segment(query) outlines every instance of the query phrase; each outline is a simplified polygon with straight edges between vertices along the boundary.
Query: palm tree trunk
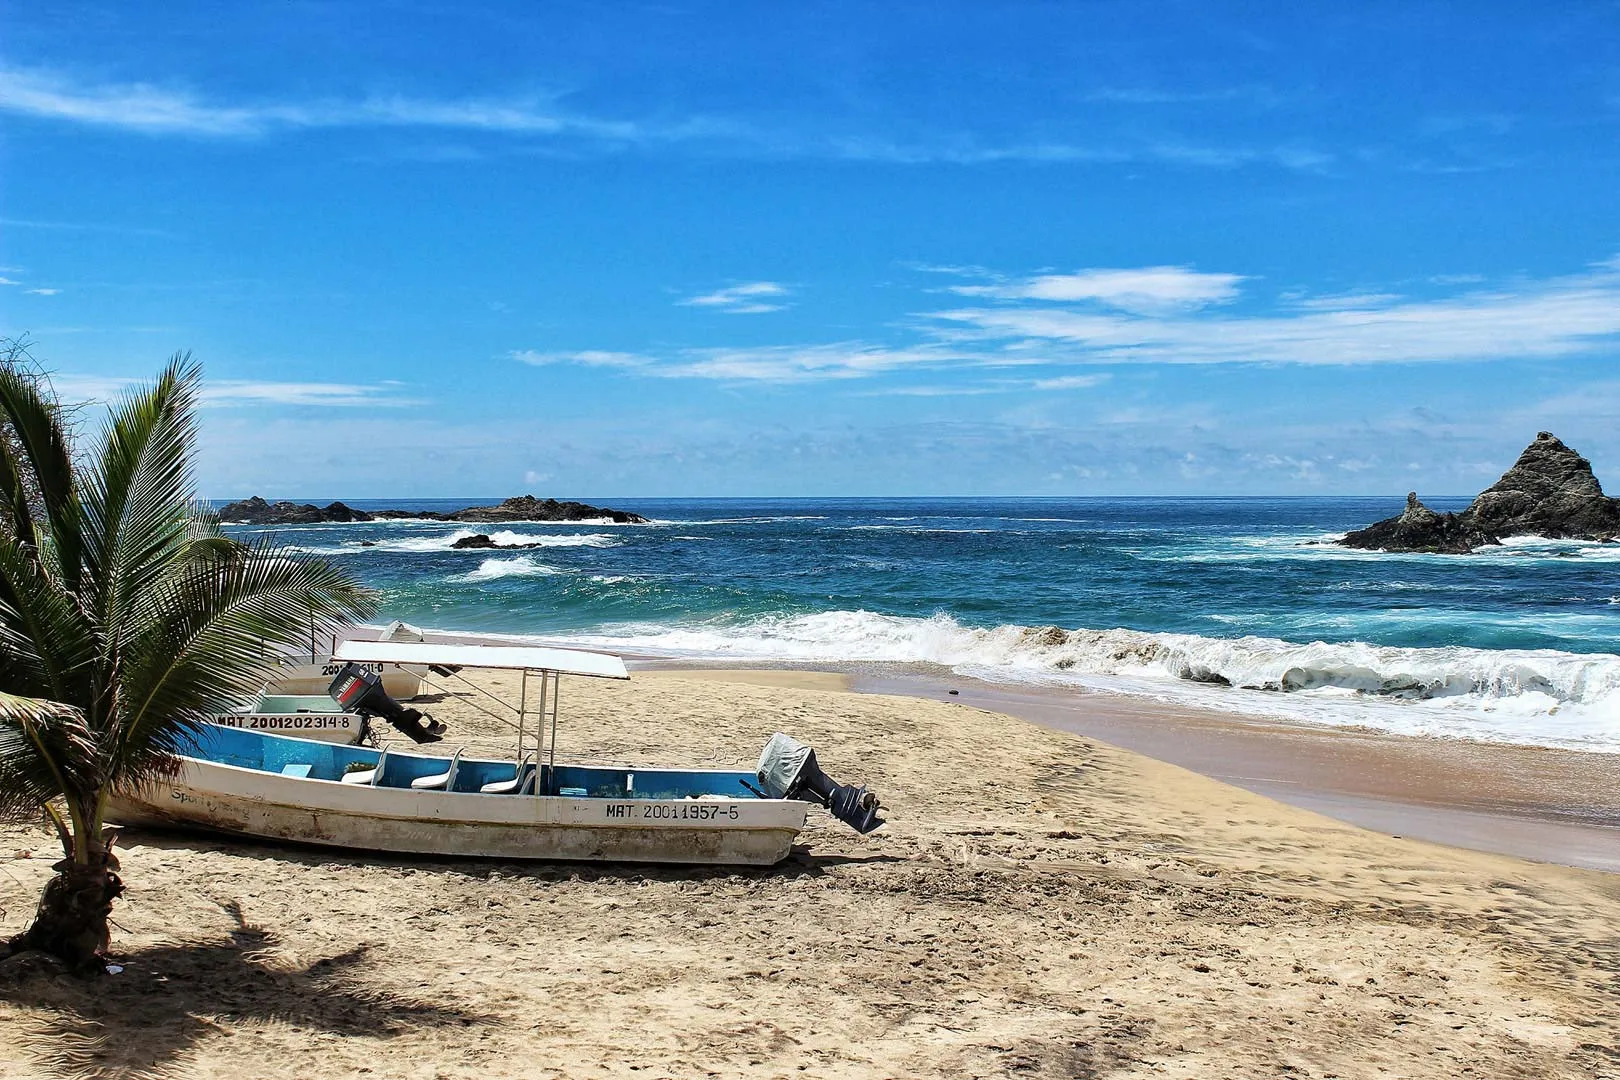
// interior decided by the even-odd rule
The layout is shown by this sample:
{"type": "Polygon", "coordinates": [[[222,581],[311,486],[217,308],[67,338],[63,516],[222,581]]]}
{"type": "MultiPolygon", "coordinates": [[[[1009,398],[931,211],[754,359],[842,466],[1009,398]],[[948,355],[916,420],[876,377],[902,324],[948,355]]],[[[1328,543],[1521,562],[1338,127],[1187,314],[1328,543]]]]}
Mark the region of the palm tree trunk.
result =
{"type": "Polygon", "coordinates": [[[110,937],[108,921],[113,901],[126,890],[116,870],[119,863],[109,847],[91,853],[88,863],[66,859],[52,866],[57,874],[46,885],[31,926],[8,942],[8,955],[33,950],[56,956],[74,973],[93,974],[103,970],[110,937]]]}

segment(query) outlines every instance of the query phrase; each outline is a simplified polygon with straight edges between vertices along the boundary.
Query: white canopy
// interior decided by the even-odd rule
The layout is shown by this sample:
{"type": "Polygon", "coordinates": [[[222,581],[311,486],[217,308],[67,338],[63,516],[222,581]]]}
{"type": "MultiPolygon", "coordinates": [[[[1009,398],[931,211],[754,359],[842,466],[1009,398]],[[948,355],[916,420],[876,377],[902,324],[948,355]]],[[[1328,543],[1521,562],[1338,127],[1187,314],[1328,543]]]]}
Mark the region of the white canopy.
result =
{"type": "Polygon", "coordinates": [[[403,641],[348,640],[338,645],[333,658],[342,661],[426,665],[436,664],[475,668],[554,671],[559,673],[618,679],[630,678],[622,661],[617,655],[576,650],[523,646],[444,644],[403,641]]]}

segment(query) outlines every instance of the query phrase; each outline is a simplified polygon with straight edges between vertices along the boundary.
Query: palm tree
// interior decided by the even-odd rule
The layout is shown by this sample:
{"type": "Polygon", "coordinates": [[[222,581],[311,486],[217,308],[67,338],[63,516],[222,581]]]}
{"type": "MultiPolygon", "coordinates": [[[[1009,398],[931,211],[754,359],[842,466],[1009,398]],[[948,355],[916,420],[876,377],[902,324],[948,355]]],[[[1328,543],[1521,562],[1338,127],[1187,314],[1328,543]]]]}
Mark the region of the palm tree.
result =
{"type": "Polygon", "coordinates": [[[35,378],[0,366],[0,420],[13,437],[0,441],[0,816],[47,815],[65,852],[46,885],[33,924],[0,949],[0,958],[28,949],[52,953],[78,972],[100,971],[108,942],[107,918],[123,887],[104,818],[111,792],[171,777],[196,725],[258,687],[277,645],[293,649],[314,623],[328,631],[373,613],[374,595],[328,563],[268,546],[231,542],[196,499],[192,474],[200,368],[186,355],[176,355],[154,384],[113,405],[100,441],[87,454],[74,454],[62,409],[35,378]]]}

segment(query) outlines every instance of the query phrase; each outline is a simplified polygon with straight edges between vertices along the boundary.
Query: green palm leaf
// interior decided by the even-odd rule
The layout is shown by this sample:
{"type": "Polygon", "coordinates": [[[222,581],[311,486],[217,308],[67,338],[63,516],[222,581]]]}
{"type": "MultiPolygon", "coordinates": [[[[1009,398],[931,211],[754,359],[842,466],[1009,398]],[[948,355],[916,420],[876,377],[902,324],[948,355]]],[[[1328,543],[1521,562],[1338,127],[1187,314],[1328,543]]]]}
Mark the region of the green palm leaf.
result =
{"type": "Polygon", "coordinates": [[[121,890],[103,841],[101,815],[113,790],[172,774],[198,725],[257,689],[280,654],[296,648],[310,630],[329,633],[375,612],[375,596],[331,564],[269,545],[242,545],[222,535],[217,519],[197,501],[192,473],[200,367],[184,354],[175,356],[152,386],[114,405],[95,451],[75,462],[60,407],[30,379],[0,368],[0,413],[14,432],[16,452],[0,451],[0,815],[33,813],[60,797],[67,812],[72,883],[48,887],[38,918],[21,946],[73,951],[60,942],[97,939],[61,931],[63,912],[46,919],[53,894],[81,896],[104,876],[107,905],[121,890]]]}

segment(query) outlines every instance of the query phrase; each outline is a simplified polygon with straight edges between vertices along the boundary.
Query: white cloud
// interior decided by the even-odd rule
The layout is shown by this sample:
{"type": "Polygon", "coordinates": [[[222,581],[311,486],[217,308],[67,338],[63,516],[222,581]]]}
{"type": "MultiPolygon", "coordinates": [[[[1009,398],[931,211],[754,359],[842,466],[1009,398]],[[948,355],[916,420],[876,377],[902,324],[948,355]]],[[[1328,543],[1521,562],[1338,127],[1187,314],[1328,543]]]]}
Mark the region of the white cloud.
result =
{"type": "Polygon", "coordinates": [[[601,138],[630,140],[640,136],[635,124],[572,116],[554,108],[544,99],[432,101],[393,96],[347,102],[330,100],[303,104],[269,103],[249,105],[224,105],[207,101],[191,93],[142,83],[81,86],[51,72],[0,69],[0,109],[11,113],[147,133],[224,137],[258,136],[279,129],[390,126],[549,134],[577,133],[601,138]]]}
{"type": "Polygon", "coordinates": [[[708,308],[731,314],[748,314],[772,312],[782,310],[786,305],[775,301],[786,296],[790,290],[777,282],[757,281],[720,289],[710,293],[691,297],[677,302],[682,305],[708,308]]]}
{"type": "MultiPolygon", "coordinates": [[[[693,116],[671,120],[628,120],[593,117],[570,112],[547,94],[442,101],[393,95],[349,100],[327,98],[298,102],[221,103],[186,89],[144,83],[82,83],[54,70],[0,68],[0,112],[148,134],[222,138],[257,137],[280,131],[361,127],[390,127],[581,138],[614,145],[698,143],[764,158],[807,158],[910,164],[1127,164],[1145,162],[1218,169],[1263,166],[1315,172],[1334,160],[1329,154],[1303,146],[1218,146],[1170,140],[1130,140],[1106,145],[1050,140],[987,143],[970,131],[911,139],[861,132],[810,132],[725,118],[693,116]]],[[[441,148],[427,152],[463,161],[474,153],[467,148],[441,148]]]]}
{"type": "Polygon", "coordinates": [[[53,288],[32,288],[23,290],[25,294],[45,296],[51,296],[58,295],[61,290],[53,288]]]}
{"type": "MultiPolygon", "coordinates": [[[[204,379],[199,402],[205,406],[225,407],[251,405],[286,405],[310,407],[404,407],[418,405],[419,401],[394,396],[395,385],[336,384],[332,383],[204,379]]],[[[55,373],[50,380],[59,398],[71,402],[106,403],[150,382],[147,378],[64,373],[55,373]]]]}
{"type": "Polygon", "coordinates": [[[632,370],[643,375],[666,378],[691,378],[733,382],[786,383],[859,378],[901,368],[948,363],[955,355],[934,345],[902,350],[860,342],[845,342],[832,344],[683,349],[664,356],[604,351],[546,352],[519,350],[509,353],[510,358],[534,365],[565,364],[632,370]]]}
{"type": "Polygon", "coordinates": [[[1027,304],[933,312],[942,340],[996,342],[1011,354],[1032,353],[1047,362],[1116,363],[1269,363],[1334,365],[1489,360],[1562,356],[1585,351],[1620,334],[1620,269],[1611,260],[1578,275],[1434,300],[1409,300],[1379,293],[1333,298],[1321,305],[1294,302],[1302,310],[1278,314],[1243,316],[1198,311],[1114,312],[1027,304]]]}
{"type": "Polygon", "coordinates": [[[1031,384],[1034,389],[1043,390],[1066,390],[1092,387],[1106,381],[1110,377],[1105,373],[1082,375],[1070,375],[1036,380],[1031,384]]]}
{"type": "Polygon", "coordinates": [[[22,283],[15,280],[1,276],[0,277],[0,286],[16,286],[22,283]]]}
{"type": "Polygon", "coordinates": [[[1224,273],[1200,273],[1184,267],[1160,266],[1135,269],[1090,269],[1068,274],[1047,274],[1005,284],[952,286],[952,291],[962,295],[1007,300],[1029,300],[1059,302],[1093,301],[1108,307],[1139,314],[1164,313],[1227,302],[1235,298],[1243,276],[1224,273]]]}
{"type": "Polygon", "coordinates": [[[544,352],[535,350],[515,350],[507,354],[513,359],[535,366],[559,364],[572,364],[591,367],[637,368],[647,366],[652,362],[649,358],[637,354],[599,350],[559,351],[544,352]]]}

